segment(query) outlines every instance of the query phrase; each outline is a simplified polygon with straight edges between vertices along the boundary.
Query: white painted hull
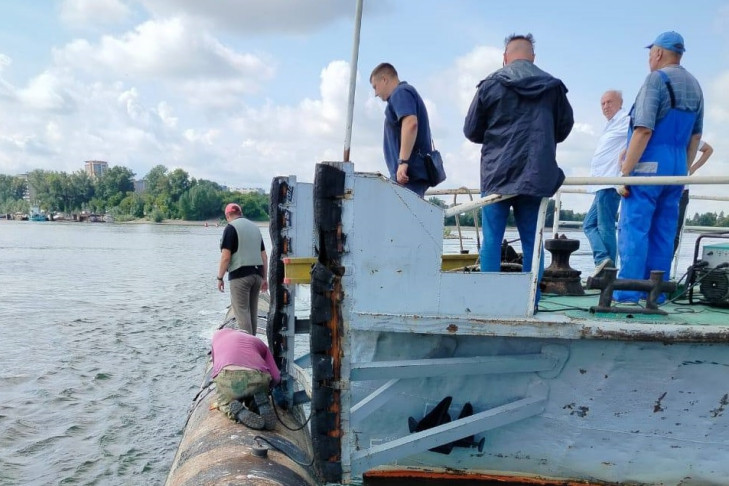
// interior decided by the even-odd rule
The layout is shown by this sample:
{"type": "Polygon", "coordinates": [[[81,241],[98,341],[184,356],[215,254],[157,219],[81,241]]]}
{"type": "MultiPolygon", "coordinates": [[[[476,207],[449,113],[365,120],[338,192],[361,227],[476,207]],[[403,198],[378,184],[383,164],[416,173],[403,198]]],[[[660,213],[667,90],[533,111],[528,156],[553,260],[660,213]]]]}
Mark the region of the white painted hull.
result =
{"type": "MultiPolygon", "coordinates": [[[[449,480],[465,474],[474,479],[507,478],[515,483],[536,477],[543,481],[607,484],[729,484],[729,415],[729,320],[674,314],[664,318],[596,317],[590,314],[534,313],[535,276],[529,273],[447,273],[440,268],[443,239],[443,210],[378,175],[355,173],[351,163],[333,163],[318,169],[315,185],[287,181],[293,189],[273,205],[287,224],[272,227],[272,240],[286,236],[288,254],[281,257],[319,259],[312,271],[312,299],[313,435],[326,437],[327,452],[317,459],[330,469],[329,482],[353,483],[364,477],[419,477],[449,480]],[[451,422],[413,434],[407,419],[420,419],[446,396],[452,396],[451,422]],[[484,439],[483,450],[455,446],[448,455],[428,451],[467,436],[484,439]],[[474,414],[457,420],[459,412],[466,402],[473,404],[474,414]]],[[[292,302],[281,307],[289,332],[296,327],[292,302]]]]}

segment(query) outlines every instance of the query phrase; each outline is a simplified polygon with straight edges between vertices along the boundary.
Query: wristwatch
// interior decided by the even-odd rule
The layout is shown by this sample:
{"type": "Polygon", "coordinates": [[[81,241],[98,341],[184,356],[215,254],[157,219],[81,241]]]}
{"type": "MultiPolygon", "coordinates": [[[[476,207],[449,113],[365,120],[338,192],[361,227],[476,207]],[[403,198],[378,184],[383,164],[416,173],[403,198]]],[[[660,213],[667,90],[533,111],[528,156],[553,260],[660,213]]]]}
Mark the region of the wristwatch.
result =
{"type": "Polygon", "coordinates": [[[409,164],[409,160],[402,159],[398,159],[398,165],[407,164],[409,164]]]}
{"type": "Polygon", "coordinates": [[[223,281],[223,278],[219,277],[217,277],[215,278],[219,281],[223,281]]]}

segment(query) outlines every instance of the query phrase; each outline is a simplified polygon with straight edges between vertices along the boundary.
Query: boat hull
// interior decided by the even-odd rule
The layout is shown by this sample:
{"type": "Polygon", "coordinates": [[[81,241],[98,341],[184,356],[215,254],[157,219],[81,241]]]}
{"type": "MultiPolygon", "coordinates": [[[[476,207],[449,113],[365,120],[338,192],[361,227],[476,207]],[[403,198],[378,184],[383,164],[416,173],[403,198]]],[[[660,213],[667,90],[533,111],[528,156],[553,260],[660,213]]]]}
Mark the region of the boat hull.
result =
{"type": "MultiPolygon", "coordinates": [[[[633,311],[598,315],[591,310],[600,295],[588,294],[581,302],[549,308],[544,294],[535,313],[537,275],[532,273],[442,272],[443,210],[378,175],[355,172],[351,163],[318,164],[312,188],[292,178],[279,184],[287,189],[272,209],[272,241],[282,241],[284,263],[294,258],[311,266],[311,294],[312,432],[315,454],[327,481],[353,484],[364,478],[411,477],[444,481],[509,479],[506,484],[551,483],[699,485],[726,484],[729,477],[729,418],[725,410],[729,404],[729,326],[724,314],[705,308],[668,307],[664,316],[633,311]],[[447,414],[438,409],[446,400],[447,414]]],[[[272,273],[272,288],[300,282],[272,273]]],[[[539,268],[540,252],[536,252],[531,268],[539,268]]],[[[547,205],[543,202],[539,221],[543,223],[547,205]]],[[[286,308],[285,316],[295,315],[294,309],[286,308]]]]}
{"type": "Polygon", "coordinates": [[[359,342],[358,359],[362,362],[389,362],[397,349],[398,361],[424,359],[424,350],[454,350],[444,361],[430,360],[438,370],[411,371],[430,376],[406,377],[406,373],[388,373],[388,379],[368,380],[375,375],[374,367],[358,366],[361,376],[351,385],[355,414],[349,416],[356,442],[370,446],[352,452],[349,470],[374,477],[418,471],[421,477],[453,475],[510,477],[513,484],[525,477],[607,484],[726,484],[729,471],[725,459],[729,452],[728,380],[729,348],[722,344],[666,344],[657,342],[564,340],[493,337],[450,338],[446,337],[363,333],[352,336],[359,342]],[[448,423],[430,430],[434,435],[417,438],[408,428],[408,417],[421,418],[446,396],[451,396],[450,416],[454,421],[466,403],[471,403],[475,412],[467,426],[476,431],[471,447],[454,447],[447,455],[428,450],[463,435],[453,428],[448,437],[448,423]],[[379,395],[384,403],[367,417],[357,417],[359,405],[379,395]],[[482,438],[483,449],[476,448],[482,438]]]}

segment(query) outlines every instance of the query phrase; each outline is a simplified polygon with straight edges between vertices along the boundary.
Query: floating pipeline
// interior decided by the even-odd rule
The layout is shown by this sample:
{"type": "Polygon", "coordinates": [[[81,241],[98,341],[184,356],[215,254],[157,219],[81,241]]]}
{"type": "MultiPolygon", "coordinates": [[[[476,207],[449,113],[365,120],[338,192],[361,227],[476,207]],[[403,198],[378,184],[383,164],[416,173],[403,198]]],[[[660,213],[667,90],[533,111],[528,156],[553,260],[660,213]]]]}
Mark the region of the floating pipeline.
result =
{"type": "Polygon", "coordinates": [[[214,387],[209,378],[211,367],[209,362],[205,380],[193,402],[183,434],[165,484],[167,486],[209,486],[223,484],[247,485],[276,484],[290,486],[311,486],[322,484],[315,469],[309,433],[300,407],[291,407],[288,411],[275,406],[277,421],[275,429],[270,431],[257,431],[235,422],[214,407],[215,399],[214,387]]]}
{"type": "MultiPolygon", "coordinates": [[[[309,466],[311,455],[308,435],[305,427],[299,431],[293,432],[278,424],[274,431],[256,431],[229,419],[219,410],[210,408],[215,400],[214,393],[203,393],[196,403],[185,428],[184,433],[165,484],[169,486],[199,486],[223,484],[255,485],[260,484],[280,484],[290,486],[309,486],[318,484],[313,468],[309,466]],[[262,449],[267,452],[261,454],[262,449]]],[[[297,423],[293,416],[279,409],[277,414],[290,425],[297,423]]]]}

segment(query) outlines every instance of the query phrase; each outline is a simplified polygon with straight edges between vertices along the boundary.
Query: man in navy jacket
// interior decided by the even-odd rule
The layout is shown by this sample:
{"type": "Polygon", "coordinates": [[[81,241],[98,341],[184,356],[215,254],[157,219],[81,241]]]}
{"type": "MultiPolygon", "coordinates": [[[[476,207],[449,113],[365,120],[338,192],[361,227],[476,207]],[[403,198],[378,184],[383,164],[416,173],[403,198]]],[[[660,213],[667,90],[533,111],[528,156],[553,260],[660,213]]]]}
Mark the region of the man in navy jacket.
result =
{"type": "Polygon", "coordinates": [[[465,120],[464,134],[472,142],[481,144],[481,196],[492,194],[511,195],[517,196],[482,208],[484,241],[481,250],[481,272],[500,272],[501,245],[510,208],[514,207],[514,215],[520,236],[523,253],[523,270],[528,273],[531,269],[539,205],[542,198],[552,196],[559,188],[565,177],[556,160],[556,144],[566,139],[574,124],[572,108],[566,96],[567,89],[561,81],[538,68],[534,63],[534,40],[531,34],[508,36],[505,42],[504,67],[491,74],[480,83],[465,120]]]}

